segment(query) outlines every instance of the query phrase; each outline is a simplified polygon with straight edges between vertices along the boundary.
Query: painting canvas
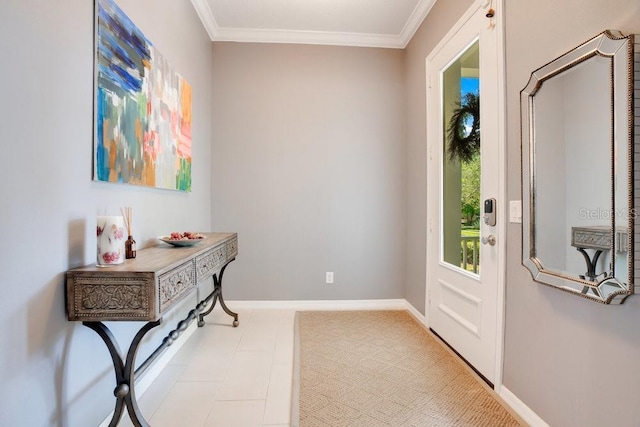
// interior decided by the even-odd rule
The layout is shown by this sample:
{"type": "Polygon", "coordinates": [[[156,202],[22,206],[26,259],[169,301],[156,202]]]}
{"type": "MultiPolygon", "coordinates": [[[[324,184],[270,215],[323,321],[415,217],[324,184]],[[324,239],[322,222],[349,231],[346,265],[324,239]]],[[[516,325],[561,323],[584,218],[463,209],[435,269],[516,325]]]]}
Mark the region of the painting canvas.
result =
{"type": "Polygon", "coordinates": [[[113,0],[96,0],[95,7],[96,13],[95,106],[94,163],[94,180],[147,186],[191,192],[191,176],[192,154],[191,148],[192,104],[192,88],[180,75],[176,73],[153,45],[116,4],[113,0]]]}

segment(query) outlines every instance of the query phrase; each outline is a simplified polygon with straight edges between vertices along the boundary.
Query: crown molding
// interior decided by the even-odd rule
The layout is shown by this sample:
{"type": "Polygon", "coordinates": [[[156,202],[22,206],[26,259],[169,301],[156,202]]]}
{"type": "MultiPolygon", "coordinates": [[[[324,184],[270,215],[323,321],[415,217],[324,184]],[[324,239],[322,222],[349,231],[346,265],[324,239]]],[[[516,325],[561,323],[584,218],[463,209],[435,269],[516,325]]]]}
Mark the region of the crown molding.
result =
{"type": "Polygon", "coordinates": [[[434,5],[437,0],[420,0],[414,9],[411,15],[407,21],[399,37],[401,41],[402,48],[406,47],[434,5]]]}
{"type": "Polygon", "coordinates": [[[194,7],[209,36],[212,41],[224,41],[266,43],[283,43],[370,47],[403,49],[407,45],[434,4],[436,0],[420,0],[399,35],[371,34],[364,33],[330,32],[272,29],[247,29],[219,27],[206,0],[190,0],[194,7]]]}
{"type": "Polygon", "coordinates": [[[197,14],[201,21],[211,40],[213,41],[217,38],[218,26],[214,16],[208,4],[207,0],[190,0],[195,9],[197,14]]]}
{"type": "Polygon", "coordinates": [[[315,31],[285,30],[246,29],[224,28],[218,28],[216,37],[213,41],[227,41],[242,42],[265,43],[280,43],[347,46],[397,48],[403,48],[400,39],[396,36],[358,33],[321,32],[315,31]]]}

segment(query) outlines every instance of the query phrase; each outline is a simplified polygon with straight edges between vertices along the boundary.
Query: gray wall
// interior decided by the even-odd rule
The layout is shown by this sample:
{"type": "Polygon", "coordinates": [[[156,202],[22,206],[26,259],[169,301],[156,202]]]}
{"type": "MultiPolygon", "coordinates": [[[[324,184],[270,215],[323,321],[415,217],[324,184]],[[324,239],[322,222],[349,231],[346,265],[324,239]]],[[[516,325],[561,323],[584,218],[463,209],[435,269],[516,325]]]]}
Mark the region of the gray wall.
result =
{"type": "MultiPolygon", "coordinates": [[[[509,224],[507,232],[506,334],[503,384],[551,426],[636,426],[640,424],[640,407],[638,403],[640,379],[639,351],[640,335],[640,298],[632,296],[622,306],[603,306],[533,282],[529,273],[520,263],[521,229],[520,224],[509,224]]],[[[508,182],[508,199],[520,200],[520,170],[519,91],[525,86],[532,71],[606,29],[617,29],[629,33],[640,33],[640,4],[637,0],[585,1],[563,1],[544,0],[535,2],[507,2],[506,23],[508,182]]]]}
{"type": "MultiPolygon", "coordinates": [[[[2,208],[0,230],[4,244],[0,252],[0,323],[2,330],[0,349],[0,426],[96,426],[113,408],[114,378],[107,349],[95,333],[77,323],[66,321],[63,296],[64,272],[69,268],[95,262],[95,221],[98,214],[117,214],[121,206],[132,206],[134,234],[141,247],[153,241],[154,237],[175,230],[205,230],[211,228],[210,140],[211,136],[211,70],[212,56],[210,43],[190,2],[169,0],[121,0],[117,1],[169,61],[193,85],[193,192],[189,194],[138,187],[91,182],[92,149],[93,1],[3,0],[0,4],[0,89],[1,145],[0,167],[2,208]]],[[[135,330],[130,322],[112,325],[123,349],[135,330]]],[[[162,329],[173,328],[179,319],[165,318],[162,329]]],[[[151,339],[155,345],[165,335],[156,333],[151,339]]],[[[139,353],[144,357],[152,349],[146,344],[139,353]]]]}
{"type": "Polygon", "coordinates": [[[240,254],[238,267],[225,274],[227,299],[252,300],[310,300],[404,298],[405,228],[406,203],[405,190],[405,78],[403,50],[344,47],[226,43],[214,43],[212,203],[216,228],[238,231],[240,254]],[[325,285],[326,271],[335,272],[335,285],[325,285]]]}
{"type": "Polygon", "coordinates": [[[473,0],[447,0],[436,3],[406,48],[407,137],[406,148],[407,179],[406,184],[407,198],[406,227],[407,232],[406,261],[406,300],[424,315],[425,310],[426,274],[427,167],[426,136],[427,131],[426,116],[426,78],[425,59],[442,38],[472,4],[473,0]]]}

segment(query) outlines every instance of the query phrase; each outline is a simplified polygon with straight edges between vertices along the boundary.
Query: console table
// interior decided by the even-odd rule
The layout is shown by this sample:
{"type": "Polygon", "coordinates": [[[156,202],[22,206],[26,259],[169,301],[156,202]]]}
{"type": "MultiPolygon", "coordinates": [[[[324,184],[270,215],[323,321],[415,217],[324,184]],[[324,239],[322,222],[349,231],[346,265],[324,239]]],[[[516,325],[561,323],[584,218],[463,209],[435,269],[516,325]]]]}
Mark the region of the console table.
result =
{"type": "Polygon", "coordinates": [[[114,427],[118,424],[125,406],[134,425],[145,427],[150,426],[142,415],[137,404],[134,381],[167,347],[171,345],[197,316],[199,328],[204,325],[204,319],[213,309],[218,301],[225,312],[233,318],[233,326],[238,326],[238,315],[227,308],[222,296],[222,278],[227,265],[234,260],[238,251],[236,233],[204,233],[205,238],[196,245],[188,247],[175,247],[163,244],[137,251],[137,258],[126,260],[123,264],[106,267],[91,265],[70,270],[66,274],[66,304],[68,320],[79,321],[96,332],[104,340],[112,359],[117,383],[114,393],[116,400],[114,413],[109,426],[114,427]],[[200,301],[139,367],[134,370],[135,358],[141,340],[148,331],[161,324],[163,316],[180,301],[197,289],[199,282],[209,277],[213,278],[214,289],[207,297],[200,301]],[[114,336],[103,321],[146,321],[134,337],[124,360],[114,336]],[[212,304],[206,311],[202,312],[212,299],[212,304]]]}

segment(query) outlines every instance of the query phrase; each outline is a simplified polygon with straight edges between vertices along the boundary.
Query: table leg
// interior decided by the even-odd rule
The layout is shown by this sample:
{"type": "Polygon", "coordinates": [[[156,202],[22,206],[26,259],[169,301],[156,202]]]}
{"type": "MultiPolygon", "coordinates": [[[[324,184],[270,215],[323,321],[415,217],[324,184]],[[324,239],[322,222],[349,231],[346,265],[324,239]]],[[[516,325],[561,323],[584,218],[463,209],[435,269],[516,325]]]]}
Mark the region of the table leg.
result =
{"type": "Polygon", "coordinates": [[[227,264],[223,266],[219,273],[213,275],[214,289],[211,295],[207,299],[213,296],[213,300],[212,304],[209,309],[205,312],[199,315],[198,322],[198,326],[201,327],[205,325],[204,317],[211,313],[215,306],[217,301],[219,300],[221,306],[226,314],[230,315],[234,318],[233,325],[236,328],[239,324],[238,317],[237,313],[231,311],[226,305],[223,298],[222,293],[222,281],[224,272],[226,268],[235,258],[231,260],[227,264]]]}
{"type": "Polygon", "coordinates": [[[135,372],[134,367],[135,359],[141,340],[148,331],[161,324],[162,319],[159,320],[146,323],[137,333],[133,339],[128,350],[125,363],[123,362],[117,342],[108,327],[101,322],[83,322],[83,324],[96,332],[104,341],[110,353],[113,362],[117,385],[113,392],[116,397],[116,402],[113,416],[108,427],[115,427],[120,420],[124,409],[126,407],[132,422],[136,427],[149,427],[148,422],[144,418],[137,404],[135,393],[135,372]]]}
{"type": "MultiPolygon", "coordinates": [[[[579,276],[581,279],[590,281],[595,282],[597,277],[596,271],[597,263],[599,258],[602,253],[602,250],[596,250],[594,254],[592,259],[586,251],[582,248],[576,248],[583,256],[585,260],[587,266],[587,270],[585,274],[579,276]]],[[[590,290],[598,296],[600,296],[597,288],[587,286],[583,286],[581,293],[584,294],[588,294],[590,290]]]]}
{"type": "Polygon", "coordinates": [[[596,268],[598,260],[601,254],[602,254],[602,250],[596,250],[592,259],[586,251],[582,248],[576,248],[583,256],[585,260],[587,267],[587,271],[582,278],[586,278],[591,281],[594,281],[597,276],[596,272],[596,268]]]}

